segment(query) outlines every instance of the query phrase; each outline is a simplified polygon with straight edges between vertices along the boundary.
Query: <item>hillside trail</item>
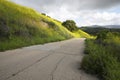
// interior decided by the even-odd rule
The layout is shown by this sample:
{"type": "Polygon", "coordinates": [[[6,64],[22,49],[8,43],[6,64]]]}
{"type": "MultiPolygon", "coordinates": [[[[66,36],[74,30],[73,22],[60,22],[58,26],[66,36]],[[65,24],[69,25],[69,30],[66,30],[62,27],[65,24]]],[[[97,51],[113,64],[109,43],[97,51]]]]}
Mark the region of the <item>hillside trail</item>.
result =
{"type": "Polygon", "coordinates": [[[76,38],[72,39],[58,42],[49,43],[42,45],[38,45],[27,47],[26,47],[19,49],[11,50],[4,52],[0,52],[0,80],[98,80],[97,78],[91,75],[87,74],[83,71],[80,68],[80,64],[82,59],[84,55],[83,53],[85,45],[84,44],[84,38],[76,38]]]}

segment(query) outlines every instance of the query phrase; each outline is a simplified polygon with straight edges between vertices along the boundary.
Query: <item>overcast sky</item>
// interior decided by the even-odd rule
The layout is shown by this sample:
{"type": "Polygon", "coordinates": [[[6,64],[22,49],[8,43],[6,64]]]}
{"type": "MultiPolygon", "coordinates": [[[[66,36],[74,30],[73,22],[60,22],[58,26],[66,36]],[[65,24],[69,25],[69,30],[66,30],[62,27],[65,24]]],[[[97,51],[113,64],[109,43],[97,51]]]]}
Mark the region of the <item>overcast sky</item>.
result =
{"type": "Polygon", "coordinates": [[[78,26],[82,26],[95,25],[120,25],[120,0],[10,0],[12,1],[19,4],[30,7],[42,13],[45,13],[50,16],[61,21],[66,21],[64,20],[70,19],[75,20],[78,26]]]}

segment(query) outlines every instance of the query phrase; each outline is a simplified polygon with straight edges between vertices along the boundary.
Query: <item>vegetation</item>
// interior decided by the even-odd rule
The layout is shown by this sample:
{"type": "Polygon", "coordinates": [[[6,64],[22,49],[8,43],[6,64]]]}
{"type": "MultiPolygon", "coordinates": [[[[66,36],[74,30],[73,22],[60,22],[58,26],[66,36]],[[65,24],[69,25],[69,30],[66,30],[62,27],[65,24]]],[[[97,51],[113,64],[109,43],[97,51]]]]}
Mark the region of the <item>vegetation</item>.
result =
{"type": "Polygon", "coordinates": [[[83,31],[77,27],[75,22],[72,20],[67,20],[63,22],[62,25],[73,33],[74,37],[81,38],[79,37],[86,38],[94,38],[87,33],[83,31]]]}
{"type": "Polygon", "coordinates": [[[83,38],[94,38],[94,37],[83,31],[79,29],[80,30],[73,31],[74,36],[78,38],[82,37],[83,38]]]}
{"type": "Polygon", "coordinates": [[[75,22],[72,20],[67,20],[61,24],[67,28],[67,29],[71,31],[75,31],[78,30],[78,29],[75,22]]]}
{"type": "Polygon", "coordinates": [[[21,6],[5,0],[0,0],[0,51],[9,50],[7,49],[12,49],[25,46],[37,44],[42,44],[48,42],[57,41],[72,38],[73,36],[73,34],[61,25],[61,23],[53,19],[42,14],[37,13],[37,12],[32,9],[24,7],[21,6]]]}
{"type": "MultiPolygon", "coordinates": [[[[28,8],[21,6],[9,1],[5,0],[0,0],[0,51],[4,51],[5,50],[19,48],[25,46],[33,45],[38,44],[43,44],[49,42],[58,41],[67,39],[72,38],[77,36],[78,34],[74,33],[71,32],[63,26],[61,22],[52,18],[48,16],[44,13],[39,13],[30,8],[28,8]]],[[[88,34],[84,32],[80,34],[79,34],[80,35],[86,34],[88,34]]],[[[83,37],[82,35],[81,37],[83,37]]],[[[75,27],[76,29],[76,26],[75,27]]]]}
{"type": "Polygon", "coordinates": [[[120,80],[120,52],[119,54],[120,50],[120,33],[116,32],[102,31],[98,34],[98,35],[97,39],[93,40],[87,39],[86,42],[86,46],[85,51],[86,55],[83,59],[81,66],[81,68],[85,70],[86,72],[97,75],[101,80],[120,80]]]}

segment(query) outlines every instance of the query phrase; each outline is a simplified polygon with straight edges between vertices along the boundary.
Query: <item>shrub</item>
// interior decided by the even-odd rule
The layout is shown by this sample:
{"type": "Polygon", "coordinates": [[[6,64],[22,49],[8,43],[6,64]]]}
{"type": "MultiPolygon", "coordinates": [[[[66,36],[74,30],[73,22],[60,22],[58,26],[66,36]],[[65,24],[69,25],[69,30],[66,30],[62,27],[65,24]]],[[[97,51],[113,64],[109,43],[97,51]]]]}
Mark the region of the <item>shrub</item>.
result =
{"type": "Polygon", "coordinates": [[[0,19],[0,38],[9,38],[10,34],[10,29],[5,21],[6,20],[0,19]]]}
{"type": "Polygon", "coordinates": [[[99,44],[95,44],[95,42],[90,40],[87,40],[86,43],[87,46],[85,50],[88,54],[84,57],[81,65],[81,68],[85,70],[86,72],[97,75],[100,79],[105,80],[120,80],[120,63],[116,57],[116,56],[113,55],[112,52],[109,52],[108,49],[105,49],[107,48],[99,44]]]}
{"type": "Polygon", "coordinates": [[[67,20],[61,24],[64,26],[69,30],[72,31],[78,30],[78,29],[75,22],[72,20],[67,20]]]}

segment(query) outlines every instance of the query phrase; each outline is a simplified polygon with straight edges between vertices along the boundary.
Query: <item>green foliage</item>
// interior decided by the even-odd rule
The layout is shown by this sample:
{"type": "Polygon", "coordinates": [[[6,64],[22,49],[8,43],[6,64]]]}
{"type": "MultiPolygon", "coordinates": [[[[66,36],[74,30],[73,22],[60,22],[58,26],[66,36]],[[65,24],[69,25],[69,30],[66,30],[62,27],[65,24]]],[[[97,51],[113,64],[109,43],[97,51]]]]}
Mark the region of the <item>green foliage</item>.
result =
{"type": "Polygon", "coordinates": [[[83,69],[87,72],[92,74],[96,74],[100,79],[105,80],[120,80],[120,52],[119,54],[120,50],[120,36],[119,36],[120,34],[117,32],[102,31],[102,32],[98,34],[98,38],[95,40],[86,40],[86,44],[85,53],[88,54],[84,57],[81,65],[82,69],[83,69]]]}
{"type": "Polygon", "coordinates": [[[44,13],[40,13],[45,16],[47,15],[44,13]]]}
{"type": "Polygon", "coordinates": [[[4,37],[4,36],[8,38],[10,36],[10,32],[9,27],[5,25],[5,23],[0,22],[0,38],[4,37]]]}
{"type": "Polygon", "coordinates": [[[95,42],[91,40],[88,40],[86,41],[87,49],[85,49],[88,54],[84,57],[82,62],[81,67],[87,72],[92,74],[96,74],[97,76],[103,80],[120,80],[120,73],[119,75],[120,71],[120,63],[115,56],[114,57],[112,53],[107,50],[109,49],[107,49],[101,45],[97,44],[95,44],[95,42]]]}
{"type": "Polygon", "coordinates": [[[116,32],[113,32],[104,30],[102,31],[99,33],[98,33],[97,37],[97,41],[100,41],[100,43],[109,44],[113,44],[117,45],[118,44],[119,46],[120,42],[120,33],[116,32]]]}
{"type": "Polygon", "coordinates": [[[97,40],[101,40],[101,41],[107,38],[107,33],[110,31],[104,30],[103,30],[99,32],[97,36],[97,40]]]}
{"type": "Polygon", "coordinates": [[[69,30],[72,31],[78,30],[78,29],[75,22],[72,20],[67,20],[61,24],[64,26],[69,30]]]}

